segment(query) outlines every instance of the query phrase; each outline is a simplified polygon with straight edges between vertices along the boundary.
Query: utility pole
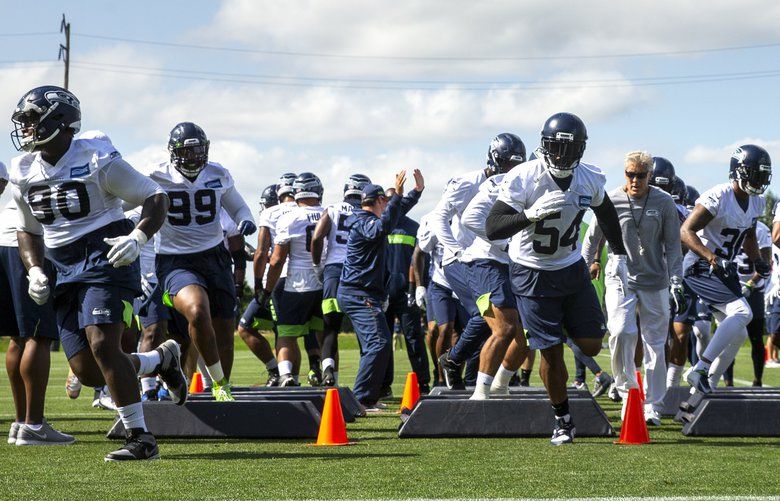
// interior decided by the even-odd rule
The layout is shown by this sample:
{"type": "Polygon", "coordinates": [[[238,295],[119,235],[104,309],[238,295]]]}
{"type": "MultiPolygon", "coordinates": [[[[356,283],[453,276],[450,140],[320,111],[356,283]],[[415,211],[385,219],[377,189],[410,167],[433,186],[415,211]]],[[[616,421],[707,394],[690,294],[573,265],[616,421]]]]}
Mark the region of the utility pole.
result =
{"type": "Polygon", "coordinates": [[[71,26],[69,22],[66,21],[65,15],[63,12],[60,29],[60,32],[65,34],[65,45],[60,44],[59,51],[58,60],[63,60],[64,64],[64,87],[67,91],[69,84],[69,75],[70,53],[70,30],[71,26]]]}

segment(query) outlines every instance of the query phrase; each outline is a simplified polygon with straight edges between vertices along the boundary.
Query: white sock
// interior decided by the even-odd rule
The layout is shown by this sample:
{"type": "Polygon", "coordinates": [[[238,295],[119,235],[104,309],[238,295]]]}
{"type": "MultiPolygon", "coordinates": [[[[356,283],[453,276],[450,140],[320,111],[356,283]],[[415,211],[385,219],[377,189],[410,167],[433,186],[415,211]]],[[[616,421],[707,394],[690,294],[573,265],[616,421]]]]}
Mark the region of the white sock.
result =
{"type": "Polygon", "coordinates": [[[476,387],[474,392],[470,398],[470,400],[486,400],[490,398],[490,387],[482,384],[477,383],[476,387]]]}
{"type": "Polygon", "coordinates": [[[145,353],[134,353],[138,358],[140,362],[137,375],[143,375],[152,374],[161,361],[159,352],[153,350],[145,353]]]}
{"type": "Polygon", "coordinates": [[[40,431],[40,430],[42,427],[42,423],[38,424],[25,424],[26,427],[34,431],[40,431]]]}
{"type": "Polygon", "coordinates": [[[327,358],[322,361],[322,369],[323,371],[330,367],[335,367],[335,360],[332,358],[327,358]]]}
{"type": "Polygon", "coordinates": [[[206,370],[214,382],[221,383],[225,378],[223,370],[220,361],[218,361],[214,364],[206,367],[206,370]]]}
{"type": "Polygon", "coordinates": [[[495,377],[482,372],[478,372],[478,375],[476,381],[476,386],[485,386],[488,388],[490,387],[495,377]]]}
{"type": "Polygon", "coordinates": [[[680,382],[684,367],[670,362],[668,367],[667,372],[666,384],[667,388],[678,386],[680,382]]]}
{"type": "Polygon", "coordinates": [[[157,383],[157,379],[154,377],[142,377],[141,382],[142,392],[145,393],[148,391],[156,389],[157,383]]]}
{"type": "Polygon", "coordinates": [[[278,365],[280,376],[284,376],[292,374],[293,364],[291,361],[282,361],[277,363],[279,364],[278,365]]]}
{"type": "Polygon", "coordinates": [[[492,381],[492,388],[503,388],[508,386],[509,382],[516,372],[504,368],[503,365],[500,365],[495,376],[492,381]]]}
{"type": "Polygon", "coordinates": [[[141,402],[137,402],[123,407],[116,407],[126,431],[134,428],[141,428],[145,431],[149,431],[146,426],[141,402]]]}
{"type": "Polygon", "coordinates": [[[266,368],[270,371],[275,369],[278,367],[278,363],[276,357],[272,357],[270,361],[269,361],[265,364],[266,368]]]}

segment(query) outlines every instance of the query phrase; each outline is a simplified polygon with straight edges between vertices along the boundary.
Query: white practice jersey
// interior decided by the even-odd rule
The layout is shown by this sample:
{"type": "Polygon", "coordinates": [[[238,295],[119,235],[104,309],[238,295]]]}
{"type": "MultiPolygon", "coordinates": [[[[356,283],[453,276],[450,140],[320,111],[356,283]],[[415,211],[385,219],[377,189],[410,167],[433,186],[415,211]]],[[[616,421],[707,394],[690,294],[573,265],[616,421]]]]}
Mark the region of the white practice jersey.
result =
{"type": "Polygon", "coordinates": [[[737,201],[731,183],[723,183],[706,191],[697,199],[696,204],[701,205],[710,212],[713,218],[703,229],[698,231],[697,234],[704,245],[719,257],[733,261],[741,249],[747,231],[756,226],[759,217],[764,214],[765,200],[763,196],[750,196],[749,198],[747,210],[743,210],[737,201]]]}
{"type": "MultiPolygon", "coordinates": [[[[156,274],[156,263],[155,242],[159,234],[155,234],[153,238],[148,241],[141,250],[139,257],[139,262],[141,270],[141,275],[145,277],[150,283],[157,283],[156,274]]],[[[131,220],[136,225],[139,223],[142,210],[141,206],[134,209],[125,212],[125,217],[131,220]]]]}
{"type": "Polygon", "coordinates": [[[352,214],[354,207],[352,204],[343,201],[338,203],[330,205],[326,209],[332,225],[331,230],[328,236],[326,247],[323,251],[324,258],[322,262],[326,265],[337,263],[341,264],[345,262],[347,250],[347,241],[349,233],[349,228],[345,227],[345,222],[348,216],[352,214]]]}
{"type": "Polygon", "coordinates": [[[96,133],[87,135],[95,138],[73,140],[68,150],[54,166],[50,165],[42,159],[39,152],[25,153],[13,159],[10,179],[13,184],[14,195],[20,210],[20,229],[43,236],[46,247],[55,248],[65,246],[110,223],[124,219],[122,199],[140,206],[147,197],[162,192],[158,186],[134,170],[127,164],[105,135],[96,133]]]}
{"type": "Polygon", "coordinates": [[[279,218],[276,228],[276,236],[274,242],[277,245],[289,244],[287,279],[285,283],[285,290],[296,292],[319,290],[323,287],[314,270],[311,254],[311,239],[317,223],[321,217],[324,208],[320,206],[309,207],[301,206],[279,218]]]}
{"type": "Polygon", "coordinates": [[[427,214],[420,219],[420,223],[417,235],[418,245],[421,250],[430,255],[431,279],[432,281],[451,290],[451,288],[443,272],[443,262],[444,248],[431,228],[430,219],[431,215],[427,214]]]}
{"type": "Polygon", "coordinates": [[[224,237],[219,217],[219,210],[224,207],[234,222],[238,223],[244,220],[253,220],[251,211],[235,187],[233,179],[228,170],[217,163],[208,162],[195,180],[191,181],[185,177],[168,162],[164,162],[155,167],[149,176],[164,189],[170,200],[170,205],[167,218],[160,230],[160,237],[157,253],[171,255],[196,253],[210,249],[222,242],[224,237]]]}
{"type": "MultiPolygon", "coordinates": [[[[747,255],[741,247],[735,259],[739,276],[740,282],[744,284],[752,277],[755,272],[754,264],[748,260],[747,255]]],[[[759,220],[756,225],[756,234],[759,251],[760,250],[772,247],[771,231],[767,225],[759,220]]],[[[755,288],[760,291],[764,291],[769,280],[761,279],[755,284],[755,288]]]]}
{"type": "Polygon", "coordinates": [[[223,241],[226,248],[229,249],[228,243],[228,239],[235,236],[241,234],[238,230],[238,226],[223,207],[220,211],[220,225],[221,225],[224,237],[223,241]]]}
{"type": "Polygon", "coordinates": [[[17,205],[14,200],[10,200],[2,210],[0,213],[0,246],[5,247],[18,247],[17,235],[17,227],[19,223],[19,218],[17,205]]]}
{"type": "Polygon", "coordinates": [[[431,214],[431,227],[444,248],[443,264],[446,265],[456,260],[460,254],[470,246],[475,237],[474,233],[460,225],[457,237],[453,231],[455,220],[460,224],[460,217],[470,201],[476,196],[482,183],[487,180],[484,169],[467,173],[449,180],[439,203],[431,214]]]}
{"type": "MultiPolygon", "coordinates": [[[[601,205],[605,196],[604,188],[606,180],[604,174],[595,166],[580,162],[573,172],[570,188],[565,192],[566,203],[560,213],[531,224],[510,239],[509,246],[509,255],[511,260],[529,268],[541,270],[557,270],[572,265],[582,258],[579,233],[583,217],[588,208],[601,205]]],[[[543,159],[535,159],[515,167],[506,175],[500,188],[498,199],[520,212],[529,208],[544,194],[560,189],[546,167],[543,159]]]]}
{"type": "MultiPolygon", "coordinates": [[[[270,251],[272,254],[277,231],[276,229],[279,218],[297,208],[297,204],[293,201],[276,204],[278,205],[263,210],[260,215],[258,222],[258,228],[268,228],[271,242],[270,251]]],[[[287,262],[285,262],[279,278],[283,278],[287,276],[287,262]]],[[[267,277],[268,267],[266,267],[265,274],[263,281],[264,285],[267,277]]]]}
{"type": "Polygon", "coordinates": [[[487,240],[485,225],[487,217],[498,196],[500,186],[506,174],[499,174],[490,177],[481,185],[478,194],[473,198],[464,211],[461,218],[461,224],[476,235],[473,242],[463,253],[460,261],[469,262],[479,259],[487,259],[506,264],[510,263],[507,251],[508,239],[493,241],[487,240]]]}

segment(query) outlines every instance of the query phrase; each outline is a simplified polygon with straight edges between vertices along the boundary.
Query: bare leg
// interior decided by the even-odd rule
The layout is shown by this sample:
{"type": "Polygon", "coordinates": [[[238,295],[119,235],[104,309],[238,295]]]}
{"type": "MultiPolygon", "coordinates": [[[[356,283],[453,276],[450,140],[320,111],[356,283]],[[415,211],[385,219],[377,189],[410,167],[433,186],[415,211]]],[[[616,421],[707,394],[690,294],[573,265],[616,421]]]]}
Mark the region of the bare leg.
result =
{"type": "Polygon", "coordinates": [[[553,405],[560,404],[568,399],[567,395],[566,386],[568,378],[568,372],[563,357],[563,345],[559,344],[552,347],[541,350],[540,375],[544,384],[551,402],[553,405]]]}
{"type": "Polygon", "coordinates": [[[123,407],[140,401],[140,396],[137,386],[137,373],[140,363],[138,359],[123,352],[120,345],[124,326],[121,322],[112,324],[90,325],[85,328],[87,337],[94,360],[111,392],[112,398],[118,407],[123,407]]]}
{"type": "Polygon", "coordinates": [[[46,390],[49,378],[51,340],[46,338],[31,338],[26,341],[21,359],[20,373],[24,381],[26,396],[26,424],[41,424],[44,417],[44,409],[46,390]]]}
{"type": "Polygon", "coordinates": [[[178,292],[173,301],[175,309],[188,320],[188,331],[193,344],[204,360],[207,366],[211,366],[220,362],[217,340],[210,313],[210,306],[206,290],[197,285],[188,285],[178,292]]]}
{"type": "Polygon", "coordinates": [[[15,407],[16,419],[17,422],[26,422],[26,388],[22,376],[20,367],[21,367],[23,353],[25,345],[25,338],[12,337],[10,341],[6,355],[6,369],[9,379],[15,407]]]}
{"type": "Polygon", "coordinates": [[[216,337],[217,345],[219,352],[219,356],[226,379],[230,379],[234,357],[234,343],[235,321],[233,318],[213,318],[212,323],[216,337]]]}

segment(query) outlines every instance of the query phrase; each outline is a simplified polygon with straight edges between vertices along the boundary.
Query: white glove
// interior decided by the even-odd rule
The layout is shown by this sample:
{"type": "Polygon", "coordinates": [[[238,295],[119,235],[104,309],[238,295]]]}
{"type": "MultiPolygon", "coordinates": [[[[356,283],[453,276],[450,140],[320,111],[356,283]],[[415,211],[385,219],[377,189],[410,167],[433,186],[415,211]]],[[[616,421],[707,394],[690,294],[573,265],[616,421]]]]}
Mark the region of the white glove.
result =
{"type": "Polygon", "coordinates": [[[39,305],[45,304],[50,294],[50,290],[48,282],[48,278],[40,266],[33,266],[28,272],[28,277],[29,284],[28,289],[28,293],[33,300],[39,305]]]}
{"type": "Polygon", "coordinates": [[[623,288],[624,294],[627,289],[628,280],[627,275],[627,255],[618,255],[610,254],[606,265],[605,274],[605,280],[610,278],[619,280],[623,288]]]}
{"type": "Polygon", "coordinates": [[[140,254],[141,249],[147,242],[148,238],[142,230],[136,228],[128,235],[117,237],[103,239],[105,243],[112,246],[107,255],[109,262],[116,268],[129,265],[135,261],[140,254]]]}
{"type": "Polygon", "coordinates": [[[565,193],[556,189],[555,191],[547,192],[534,202],[530,208],[524,210],[525,215],[529,221],[534,222],[544,219],[554,214],[559,213],[565,204],[565,193]]]}
{"type": "Polygon", "coordinates": [[[415,302],[418,307],[422,309],[426,309],[426,299],[427,291],[426,287],[422,286],[417,286],[415,290],[415,302]]]}
{"type": "Polygon", "coordinates": [[[155,285],[151,284],[145,275],[141,275],[141,287],[143,296],[142,297],[143,301],[148,300],[152,295],[154,291],[155,285]]]}

